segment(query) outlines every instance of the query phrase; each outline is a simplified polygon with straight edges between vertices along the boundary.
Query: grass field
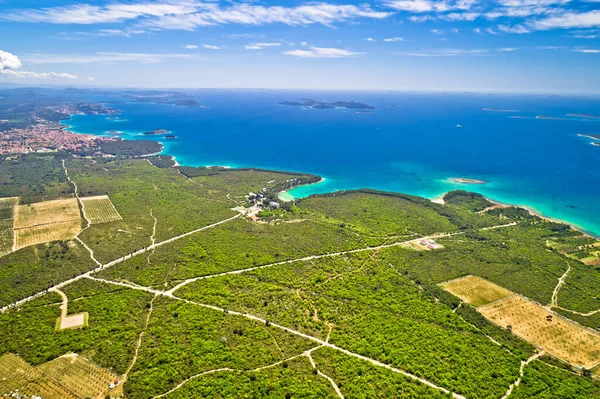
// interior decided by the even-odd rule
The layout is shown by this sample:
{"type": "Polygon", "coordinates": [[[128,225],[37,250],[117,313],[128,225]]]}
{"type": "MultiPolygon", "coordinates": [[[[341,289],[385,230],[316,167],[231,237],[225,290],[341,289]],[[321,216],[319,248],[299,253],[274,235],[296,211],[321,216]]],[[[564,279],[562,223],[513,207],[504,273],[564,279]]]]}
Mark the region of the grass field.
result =
{"type": "Polygon", "coordinates": [[[477,276],[470,275],[458,279],[452,280],[440,285],[454,295],[466,302],[476,307],[482,306],[507,297],[513,294],[511,292],[499,286],[477,276]]]}
{"type": "Polygon", "coordinates": [[[17,392],[22,395],[26,395],[27,398],[33,395],[36,395],[45,399],[77,399],[77,396],[66,390],[46,376],[37,368],[29,364],[18,356],[11,354],[7,354],[0,357],[0,396],[4,397],[7,396],[11,397],[17,392]]]}
{"type": "Polygon", "coordinates": [[[68,240],[72,239],[78,234],[81,229],[81,220],[72,220],[74,221],[61,222],[19,229],[14,231],[14,249],[17,250],[32,245],[61,240],[68,240]]]}
{"type": "Polygon", "coordinates": [[[81,398],[86,398],[90,397],[103,398],[109,389],[109,384],[113,381],[118,378],[115,374],[99,366],[85,358],[74,354],[68,354],[50,361],[39,366],[38,369],[51,379],[61,385],[69,388],[69,390],[81,398]]]}
{"type": "Polygon", "coordinates": [[[85,208],[85,213],[91,224],[96,224],[109,222],[123,219],[116,209],[108,196],[104,195],[102,196],[98,196],[83,198],[81,200],[85,208]]]}
{"type": "Polygon", "coordinates": [[[552,355],[565,360],[570,363],[590,369],[600,362],[600,335],[594,333],[563,318],[516,294],[478,309],[485,317],[505,328],[511,326],[512,332],[520,337],[537,346],[542,348],[552,355]],[[547,316],[552,316],[552,320],[548,321],[547,316]]]}
{"type": "Polygon", "coordinates": [[[13,224],[14,208],[18,202],[18,197],[12,197],[10,198],[0,198],[0,257],[1,257],[11,252],[13,244],[13,224]]]}

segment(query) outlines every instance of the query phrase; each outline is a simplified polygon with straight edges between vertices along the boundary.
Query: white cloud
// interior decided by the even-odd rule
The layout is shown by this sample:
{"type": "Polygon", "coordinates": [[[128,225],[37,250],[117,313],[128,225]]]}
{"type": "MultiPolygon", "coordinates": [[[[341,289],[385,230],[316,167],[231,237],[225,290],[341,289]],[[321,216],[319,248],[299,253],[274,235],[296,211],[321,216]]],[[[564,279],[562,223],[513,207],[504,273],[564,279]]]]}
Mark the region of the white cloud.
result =
{"type": "Polygon", "coordinates": [[[480,13],[472,12],[464,12],[462,13],[450,13],[440,17],[442,19],[448,21],[473,21],[482,15],[480,13]]]}
{"type": "Polygon", "coordinates": [[[600,54],[600,49],[575,49],[574,52],[584,53],[593,54],[600,54]]]}
{"type": "Polygon", "coordinates": [[[518,48],[510,47],[506,47],[502,48],[499,48],[498,51],[501,52],[513,52],[518,50],[518,48]]]}
{"type": "Polygon", "coordinates": [[[566,12],[561,15],[549,17],[544,19],[531,21],[528,25],[537,30],[563,29],[574,28],[589,28],[600,27],[600,10],[594,10],[590,11],[578,13],[576,12],[566,12]]]}
{"type": "Polygon", "coordinates": [[[70,54],[62,55],[44,54],[36,53],[24,55],[22,59],[30,63],[41,64],[78,64],[101,63],[134,62],[147,63],[157,63],[169,59],[182,59],[193,58],[192,54],[163,53],[131,53],[109,52],[99,52],[91,54],[70,54]]]}
{"type": "Polygon", "coordinates": [[[435,33],[433,34],[439,35],[444,34],[444,30],[440,29],[430,29],[430,32],[435,33]]]}
{"type": "Polygon", "coordinates": [[[107,37],[116,37],[114,36],[130,37],[134,35],[147,33],[145,30],[137,29],[128,29],[124,30],[116,29],[100,29],[95,34],[96,36],[107,37]]]}
{"type": "Polygon", "coordinates": [[[479,56],[488,54],[490,50],[484,49],[432,49],[430,50],[426,50],[414,52],[401,52],[396,54],[405,56],[422,57],[445,57],[468,56],[479,56]]]}
{"type": "Polygon", "coordinates": [[[249,50],[261,50],[265,48],[272,47],[277,47],[281,46],[281,43],[273,42],[266,42],[264,43],[254,43],[247,45],[245,45],[245,48],[249,50]]]}
{"type": "Polygon", "coordinates": [[[21,68],[22,65],[21,62],[17,56],[11,53],[0,50],[0,71],[9,70],[15,70],[21,68]]]}
{"type": "Polygon", "coordinates": [[[530,33],[530,30],[522,25],[509,26],[505,25],[500,25],[496,28],[500,31],[506,33],[512,33],[519,34],[530,33]]]}
{"type": "Polygon", "coordinates": [[[594,29],[590,30],[578,30],[569,32],[570,37],[582,39],[595,39],[600,37],[600,30],[594,29]]]}
{"type": "Polygon", "coordinates": [[[216,45],[202,44],[203,48],[211,50],[220,50],[223,48],[221,47],[216,45]]]}
{"type": "Polygon", "coordinates": [[[41,73],[21,70],[22,64],[19,58],[15,55],[11,53],[0,50],[0,75],[4,75],[19,78],[48,79],[78,79],[78,77],[72,74],[67,73],[45,72],[41,73]]]}
{"type": "Polygon", "coordinates": [[[436,20],[435,19],[433,16],[427,15],[423,15],[425,16],[413,16],[409,17],[409,19],[411,22],[420,23],[432,20],[436,20]]]}
{"type": "Polygon", "coordinates": [[[289,25],[303,25],[318,24],[329,25],[363,18],[380,19],[388,17],[392,13],[374,10],[368,5],[344,5],[324,3],[310,3],[293,7],[277,6],[267,6],[243,3],[235,3],[226,7],[216,3],[193,0],[182,0],[177,2],[166,0],[156,2],[146,1],[129,4],[113,3],[101,6],[82,4],[37,9],[11,10],[3,12],[0,19],[24,22],[40,22],[58,24],[86,24],[117,23],[135,19],[140,25],[157,29],[190,30],[205,26],[228,24],[259,25],[274,23],[281,23],[289,25]]]}
{"type": "Polygon", "coordinates": [[[391,38],[386,38],[382,40],[385,42],[400,42],[405,40],[401,37],[393,37],[391,38]]]}
{"type": "Polygon", "coordinates": [[[375,42],[376,40],[371,37],[367,37],[366,39],[365,37],[365,40],[371,42],[375,42]]]}
{"type": "Polygon", "coordinates": [[[482,34],[482,32],[480,28],[475,28],[473,31],[477,34],[482,34]]]}
{"type": "Polygon", "coordinates": [[[186,49],[193,50],[191,49],[196,49],[199,47],[196,45],[185,45],[184,48],[186,49]]]}
{"type": "Polygon", "coordinates": [[[294,50],[286,51],[282,54],[298,57],[305,58],[342,58],[353,57],[365,54],[365,53],[349,51],[347,50],[335,48],[322,48],[313,46],[306,50],[294,50]]]}
{"type": "Polygon", "coordinates": [[[486,27],[485,32],[492,35],[497,35],[498,33],[492,29],[491,28],[487,28],[486,27]]]}
{"type": "Polygon", "coordinates": [[[302,46],[308,46],[308,43],[304,41],[300,43],[302,46]]]}

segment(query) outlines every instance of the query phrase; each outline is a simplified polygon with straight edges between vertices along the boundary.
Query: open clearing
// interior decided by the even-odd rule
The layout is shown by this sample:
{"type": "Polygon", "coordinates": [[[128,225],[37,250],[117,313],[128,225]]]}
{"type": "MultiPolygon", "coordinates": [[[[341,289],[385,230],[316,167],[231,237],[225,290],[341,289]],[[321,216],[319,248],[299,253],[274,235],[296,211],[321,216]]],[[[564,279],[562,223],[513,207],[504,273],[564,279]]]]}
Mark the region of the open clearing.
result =
{"type": "Polygon", "coordinates": [[[11,197],[9,198],[0,198],[0,257],[4,256],[12,251],[13,241],[13,223],[14,209],[18,202],[18,197],[11,197]]]}
{"type": "Polygon", "coordinates": [[[84,207],[87,218],[91,224],[96,224],[122,220],[121,216],[116,209],[109,197],[105,195],[100,196],[88,197],[81,197],[80,199],[84,207]]]}
{"type": "Polygon", "coordinates": [[[56,330],[58,331],[66,329],[76,328],[83,327],[87,326],[89,316],[87,312],[77,314],[69,316],[67,315],[68,309],[68,299],[66,295],[61,291],[57,289],[51,289],[51,291],[55,292],[60,295],[62,299],[62,303],[60,307],[61,311],[61,316],[58,317],[56,323],[56,330]]]}
{"type": "Polygon", "coordinates": [[[77,199],[73,198],[69,199],[49,201],[27,205],[19,205],[15,207],[14,225],[14,240],[13,249],[16,250],[31,245],[59,240],[67,240],[72,239],[78,234],[81,229],[81,218],[77,199]]]}
{"type": "Polygon", "coordinates": [[[477,276],[469,275],[464,277],[449,281],[440,285],[445,289],[465,302],[477,307],[491,303],[507,297],[513,295],[511,292],[497,285],[477,276]]]}
{"type": "Polygon", "coordinates": [[[572,364],[590,369],[600,362],[600,335],[593,333],[582,327],[577,325],[518,295],[513,295],[503,299],[478,308],[485,317],[504,328],[511,326],[512,332],[523,339],[541,348],[547,352],[572,364]]]}

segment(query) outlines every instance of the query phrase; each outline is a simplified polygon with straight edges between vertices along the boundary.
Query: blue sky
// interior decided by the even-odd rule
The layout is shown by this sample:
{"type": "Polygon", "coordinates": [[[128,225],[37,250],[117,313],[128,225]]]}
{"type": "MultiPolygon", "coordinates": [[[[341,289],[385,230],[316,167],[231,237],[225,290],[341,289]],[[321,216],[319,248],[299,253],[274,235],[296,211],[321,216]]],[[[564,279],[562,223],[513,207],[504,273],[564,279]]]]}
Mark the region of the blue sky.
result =
{"type": "Polygon", "coordinates": [[[69,0],[0,0],[0,81],[24,84],[46,84],[135,87],[214,88],[275,88],[458,91],[600,94],[600,0],[577,1],[561,0],[441,0],[378,0],[361,2],[334,0],[320,2],[289,0],[266,1],[154,0],[87,1],[69,0]]]}

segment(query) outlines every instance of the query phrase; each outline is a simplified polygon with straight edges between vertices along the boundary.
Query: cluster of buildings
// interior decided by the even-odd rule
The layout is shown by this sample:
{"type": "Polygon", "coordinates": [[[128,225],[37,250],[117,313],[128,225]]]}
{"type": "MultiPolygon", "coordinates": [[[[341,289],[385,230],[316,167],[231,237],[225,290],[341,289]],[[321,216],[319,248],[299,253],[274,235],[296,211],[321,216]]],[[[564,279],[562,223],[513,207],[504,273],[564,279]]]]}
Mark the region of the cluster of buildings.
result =
{"type": "Polygon", "coordinates": [[[24,128],[12,129],[4,132],[0,132],[0,155],[5,155],[27,153],[39,153],[61,151],[65,152],[88,153],[100,152],[98,144],[98,138],[92,135],[80,134],[69,132],[60,126],[44,123],[42,123],[24,128]]]}
{"type": "Polygon", "coordinates": [[[263,188],[260,194],[256,194],[251,192],[247,195],[249,202],[253,203],[257,206],[264,208],[279,209],[281,205],[277,202],[268,200],[263,193],[268,189],[263,188]]]}
{"type": "Polygon", "coordinates": [[[442,245],[435,242],[436,241],[432,239],[426,240],[427,239],[423,239],[418,243],[422,246],[427,248],[431,250],[439,249],[442,248],[442,245]]]}

